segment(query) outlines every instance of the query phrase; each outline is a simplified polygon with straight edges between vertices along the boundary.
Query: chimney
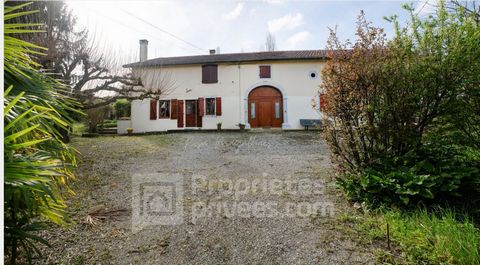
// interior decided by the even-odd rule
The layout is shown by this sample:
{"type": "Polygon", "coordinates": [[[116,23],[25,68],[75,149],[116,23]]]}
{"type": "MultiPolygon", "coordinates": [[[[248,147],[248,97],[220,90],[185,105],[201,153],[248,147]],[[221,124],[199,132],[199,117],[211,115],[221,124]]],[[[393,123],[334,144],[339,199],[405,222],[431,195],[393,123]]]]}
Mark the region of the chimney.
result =
{"type": "Polygon", "coordinates": [[[209,51],[210,55],[214,55],[216,52],[216,50],[214,49],[210,49],[209,51]]]}
{"type": "Polygon", "coordinates": [[[140,45],[140,56],[139,58],[140,62],[143,62],[147,60],[148,56],[148,40],[144,39],[142,39],[139,41],[140,45]]]}

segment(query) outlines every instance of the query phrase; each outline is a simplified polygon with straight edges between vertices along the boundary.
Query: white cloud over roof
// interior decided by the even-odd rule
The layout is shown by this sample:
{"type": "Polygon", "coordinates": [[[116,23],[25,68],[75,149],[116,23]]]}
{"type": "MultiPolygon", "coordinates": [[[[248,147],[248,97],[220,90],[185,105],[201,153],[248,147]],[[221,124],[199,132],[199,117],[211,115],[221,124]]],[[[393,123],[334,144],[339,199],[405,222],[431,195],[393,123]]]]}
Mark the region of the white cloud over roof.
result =
{"type": "Polygon", "coordinates": [[[294,14],[288,14],[282,17],[272,20],[268,21],[268,28],[269,32],[273,33],[278,32],[284,29],[290,30],[298,27],[299,26],[303,25],[304,23],[303,15],[300,13],[296,13],[294,14]]]}
{"type": "Polygon", "coordinates": [[[239,2],[232,11],[231,11],[223,16],[226,20],[233,20],[239,17],[242,12],[244,8],[244,4],[243,2],[239,2]]]}
{"type": "Polygon", "coordinates": [[[297,47],[297,46],[311,37],[312,35],[310,32],[306,31],[302,31],[294,34],[287,39],[287,49],[293,49],[297,47]]]}

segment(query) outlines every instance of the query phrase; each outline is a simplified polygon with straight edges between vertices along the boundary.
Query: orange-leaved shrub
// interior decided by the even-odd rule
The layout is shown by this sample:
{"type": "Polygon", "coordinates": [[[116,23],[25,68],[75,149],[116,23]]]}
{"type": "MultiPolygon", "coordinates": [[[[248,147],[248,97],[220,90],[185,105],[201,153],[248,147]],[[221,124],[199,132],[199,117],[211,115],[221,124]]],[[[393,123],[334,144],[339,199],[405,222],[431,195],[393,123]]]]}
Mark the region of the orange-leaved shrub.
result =
{"type": "Polygon", "coordinates": [[[479,127],[480,123],[479,113],[480,42],[479,25],[471,16],[460,9],[448,11],[441,3],[435,15],[420,20],[410,7],[406,9],[411,13],[410,28],[401,28],[395,17],[391,18],[395,26],[396,35],[388,41],[383,29],[375,27],[367,22],[362,11],[358,19],[355,43],[341,42],[333,30],[328,41],[329,59],[322,72],[323,81],[321,89],[327,103],[324,110],[324,134],[334,157],[342,173],[338,182],[353,199],[366,201],[372,204],[396,204],[405,205],[453,200],[462,196],[478,198],[480,175],[479,127]]]}

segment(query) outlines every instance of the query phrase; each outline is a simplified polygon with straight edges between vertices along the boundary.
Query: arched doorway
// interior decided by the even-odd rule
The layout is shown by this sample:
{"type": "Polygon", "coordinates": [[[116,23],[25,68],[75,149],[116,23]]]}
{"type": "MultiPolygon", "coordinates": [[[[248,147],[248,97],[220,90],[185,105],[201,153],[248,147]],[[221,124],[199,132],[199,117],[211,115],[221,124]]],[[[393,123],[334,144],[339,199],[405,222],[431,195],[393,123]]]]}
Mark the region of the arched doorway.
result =
{"type": "Polygon", "coordinates": [[[261,86],[254,89],[249,93],[248,98],[248,120],[251,128],[260,127],[281,127],[283,122],[283,100],[282,95],[280,91],[273,87],[267,86],[261,86]]]}

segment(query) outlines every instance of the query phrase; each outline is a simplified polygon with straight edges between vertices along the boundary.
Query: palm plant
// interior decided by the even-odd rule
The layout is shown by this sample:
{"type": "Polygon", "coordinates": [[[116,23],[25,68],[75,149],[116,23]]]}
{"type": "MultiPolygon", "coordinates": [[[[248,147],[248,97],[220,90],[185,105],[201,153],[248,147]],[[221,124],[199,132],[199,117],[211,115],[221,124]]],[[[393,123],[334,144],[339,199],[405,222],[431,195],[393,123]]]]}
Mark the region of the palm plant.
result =
{"type": "Polygon", "coordinates": [[[67,185],[68,179],[73,178],[72,169],[75,164],[75,151],[61,141],[61,135],[58,129],[68,129],[72,122],[69,113],[78,112],[79,106],[77,102],[68,96],[68,88],[61,83],[46,75],[38,70],[40,66],[31,59],[32,56],[41,55],[42,48],[30,43],[20,40],[17,36],[39,31],[39,24],[9,24],[8,20],[21,16],[31,15],[36,11],[21,11],[30,2],[18,5],[4,7],[4,77],[4,166],[5,252],[9,259],[9,263],[15,264],[21,250],[31,264],[33,254],[41,254],[36,244],[43,243],[48,245],[47,241],[39,236],[37,232],[44,228],[47,220],[61,225],[66,222],[64,209],[65,205],[61,195],[66,191],[70,191],[67,185]]]}

